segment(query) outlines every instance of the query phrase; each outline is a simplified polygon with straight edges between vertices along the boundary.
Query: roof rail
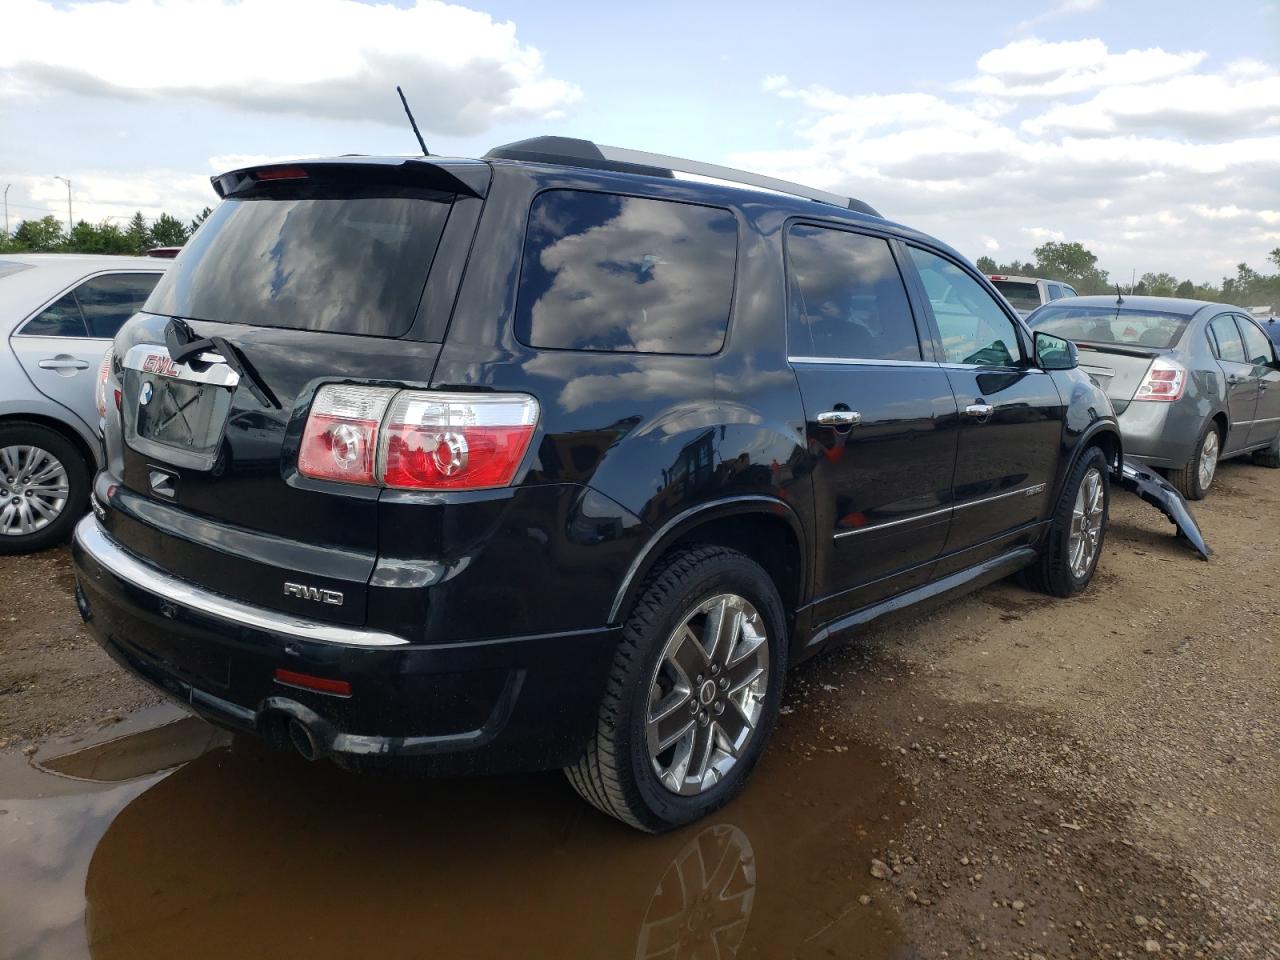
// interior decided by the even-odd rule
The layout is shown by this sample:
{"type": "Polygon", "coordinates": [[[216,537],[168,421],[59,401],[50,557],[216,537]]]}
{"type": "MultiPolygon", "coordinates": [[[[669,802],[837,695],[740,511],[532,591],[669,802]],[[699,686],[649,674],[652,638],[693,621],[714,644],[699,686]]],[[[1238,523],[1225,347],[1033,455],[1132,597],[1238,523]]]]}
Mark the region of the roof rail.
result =
{"type": "Polygon", "coordinates": [[[879,217],[880,213],[863,201],[784,180],[718,165],[632,149],[599,145],[584,139],[553,136],[542,136],[495,147],[485,155],[485,159],[502,159],[568,165],[670,178],[677,172],[729,182],[804,198],[879,217]]]}

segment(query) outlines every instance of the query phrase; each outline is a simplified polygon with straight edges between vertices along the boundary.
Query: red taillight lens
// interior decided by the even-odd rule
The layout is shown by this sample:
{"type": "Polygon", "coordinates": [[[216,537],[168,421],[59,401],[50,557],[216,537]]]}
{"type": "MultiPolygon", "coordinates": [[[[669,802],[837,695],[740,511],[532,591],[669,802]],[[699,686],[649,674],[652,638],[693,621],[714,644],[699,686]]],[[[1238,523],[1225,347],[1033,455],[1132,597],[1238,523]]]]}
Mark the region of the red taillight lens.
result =
{"type": "MultiPolygon", "coordinates": [[[[107,411],[107,390],[113,358],[113,349],[108,349],[101,362],[98,374],[97,393],[97,407],[100,418],[105,418],[107,411]]],[[[119,405],[117,400],[117,409],[119,405]]]]}
{"type": "Polygon", "coordinates": [[[392,389],[345,385],[325,385],[318,391],[305,427],[299,451],[298,468],[303,476],[368,485],[376,484],[375,464],[379,423],[396,391],[392,389]]]}
{"type": "Polygon", "coordinates": [[[1171,402],[1180,398],[1185,390],[1186,368],[1174,361],[1158,357],[1152,363],[1134,396],[1134,400],[1147,400],[1171,402]]]}
{"type": "Polygon", "coordinates": [[[529,446],[538,417],[538,402],[527,395],[444,393],[346,385],[326,385],[318,391],[306,424],[299,452],[299,472],[307,477],[403,489],[436,490],[471,490],[510,485],[529,446]]]}
{"type": "Polygon", "coordinates": [[[530,396],[502,394],[494,395],[454,394],[405,391],[397,396],[387,416],[381,439],[381,482],[388,487],[415,489],[477,489],[507,486],[511,482],[528,447],[538,415],[537,402],[530,396]]]}

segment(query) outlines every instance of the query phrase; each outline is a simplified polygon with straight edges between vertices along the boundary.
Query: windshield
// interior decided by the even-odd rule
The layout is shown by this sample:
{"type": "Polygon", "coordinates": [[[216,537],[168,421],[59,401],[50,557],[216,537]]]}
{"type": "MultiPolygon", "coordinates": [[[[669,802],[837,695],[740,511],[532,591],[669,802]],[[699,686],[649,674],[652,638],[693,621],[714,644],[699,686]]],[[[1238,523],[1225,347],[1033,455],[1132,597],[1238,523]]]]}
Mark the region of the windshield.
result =
{"type": "Polygon", "coordinates": [[[1055,304],[1041,309],[1030,321],[1031,327],[1066,339],[1160,348],[1171,348],[1179,339],[1190,318],[1186,316],[1145,310],[1127,309],[1122,306],[1079,306],[1055,304]]]}
{"type": "Polygon", "coordinates": [[[993,281],[994,285],[1016,310],[1032,310],[1039,306],[1041,302],[1037,285],[1033,283],[1009,281],[993,281]]]}
{"type": "Polygon", "coordinates": [[[451,195],[415,190],[412,195],[305,198],[225,199],[195,234],[146,303],[146,311],[163,315],[264,326],[393,337],[404,335],[411,326],[450,207],[451,195]]]}

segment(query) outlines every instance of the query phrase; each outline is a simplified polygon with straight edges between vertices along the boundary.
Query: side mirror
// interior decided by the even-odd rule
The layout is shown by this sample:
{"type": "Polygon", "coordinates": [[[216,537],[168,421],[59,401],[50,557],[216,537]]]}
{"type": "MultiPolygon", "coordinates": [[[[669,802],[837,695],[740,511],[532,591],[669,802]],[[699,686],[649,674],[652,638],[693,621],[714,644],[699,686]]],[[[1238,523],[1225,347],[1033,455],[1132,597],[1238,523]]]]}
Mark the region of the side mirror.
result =
{"type": "Polygon", "coordinates": [[[1068,340],[1040,331],[1034,331],[1033,336],[1035,362],[1038,367],[1046,371],[1074,369],[1078,367],[1078,352],[1075,344],[1068,340]]]}

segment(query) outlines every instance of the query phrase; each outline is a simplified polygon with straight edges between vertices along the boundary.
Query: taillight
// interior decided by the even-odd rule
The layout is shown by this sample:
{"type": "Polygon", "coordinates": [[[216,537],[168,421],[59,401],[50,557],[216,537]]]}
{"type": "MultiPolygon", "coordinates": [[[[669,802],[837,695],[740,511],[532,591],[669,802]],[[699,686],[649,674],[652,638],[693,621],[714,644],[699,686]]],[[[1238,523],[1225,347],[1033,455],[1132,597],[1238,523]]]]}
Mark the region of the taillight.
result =
{"type": "Polygon", "coordinates": [[[473,490],[510,485],[528,448],[538,417],[537,400],[523,394],[479,394],[414,391],[346,385],[327,385],[318,392],[307,421],[299,454],[299,472],[304,476],[401,489],[440,490],[473,490]]]}
{"type": "Polygon", "coordinates": [[[509,485],[526,451],[537,419],[538,405],[532,397],[521,395],[487,395],[404,391],[397,396],[385,420],[380,443],[381,482],[388,487],[416,489],[477,489],[509,485]]]}
{"type": "Polygon", "coordinates": [[[1186,368],[1174,361],[1158,357],[1152,363],[1134,396],[1134,400],[1146,400],[1172,402],[1179,399],[1183,394],[1185,386],[1186,368]]]}
{"type": "Polygon", "coordinates": [[[100,418],[105,418],[107,411],[107,390],[113,358],[113,349],[108,349],[104,355],[99,367],[97,389],[97,407],[100,418]]]}
{"type": "Polygon", "coordinates": [[[395,393],[395,389],[346,385],[325,385],[318,391],[306,424],[299,452],[299,470],[304,476],[367,485],[376,484],[375,465],[378,428],[386,409],[395,393]]]}

